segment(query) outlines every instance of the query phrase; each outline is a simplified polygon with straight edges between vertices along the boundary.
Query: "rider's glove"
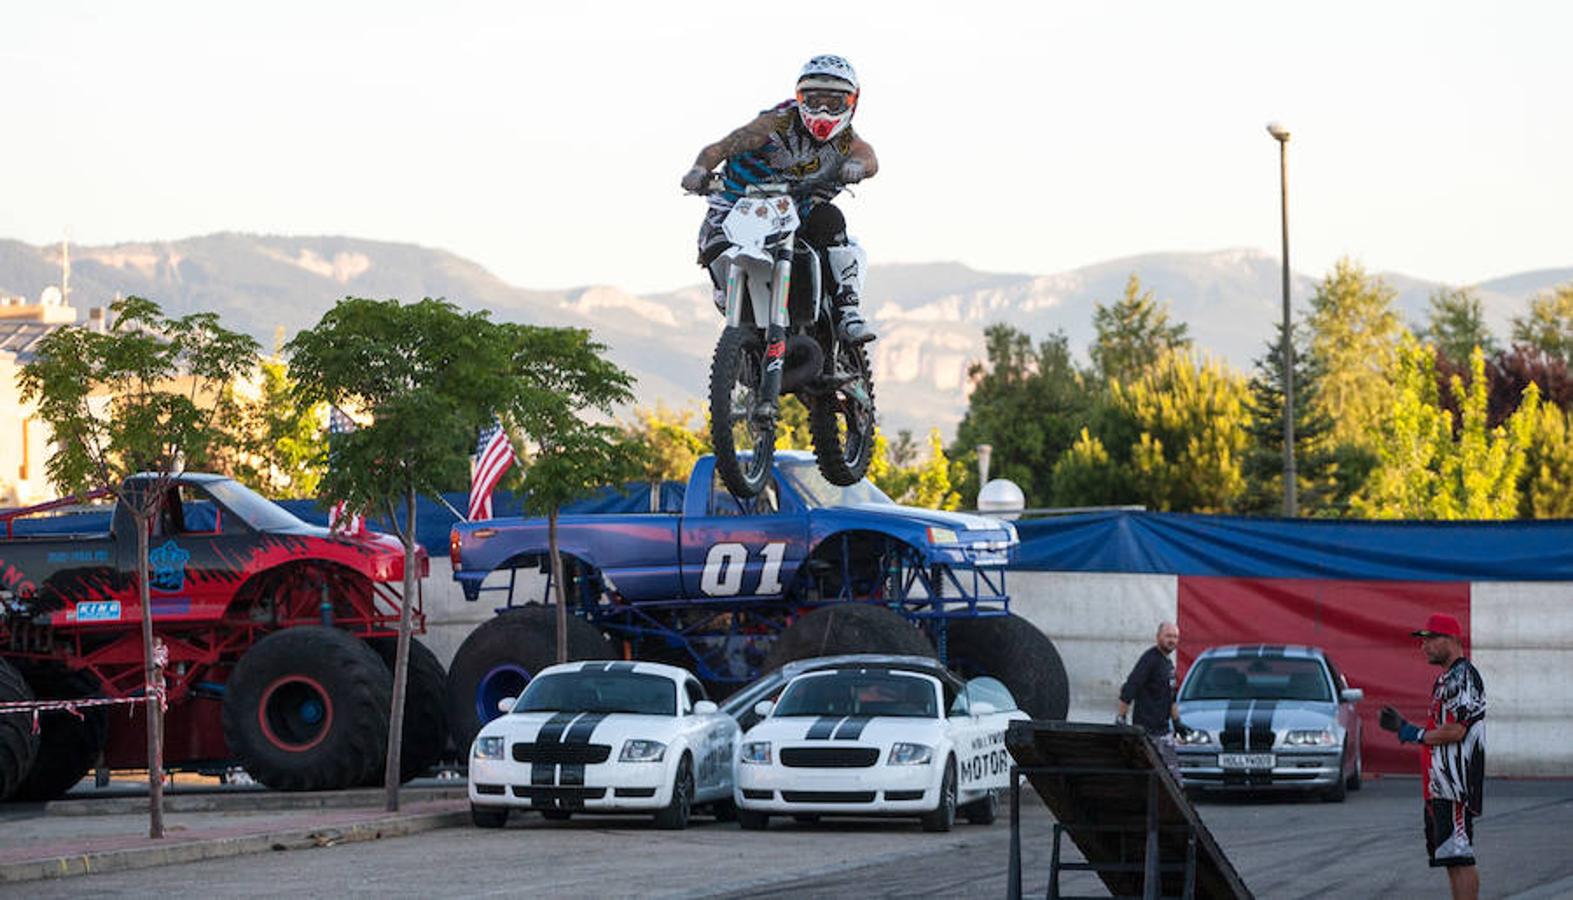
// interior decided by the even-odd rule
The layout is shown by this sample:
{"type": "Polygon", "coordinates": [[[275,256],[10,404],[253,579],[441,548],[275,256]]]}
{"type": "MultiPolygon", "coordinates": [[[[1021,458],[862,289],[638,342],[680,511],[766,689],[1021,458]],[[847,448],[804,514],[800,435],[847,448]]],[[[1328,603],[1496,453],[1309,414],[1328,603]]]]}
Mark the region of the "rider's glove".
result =
{"type": "Polygon", "coordinates": [[[1401,743],[1419,743],[1424,735],[1424,729],[1414,725],[1403,718],[1393,706],[1386,706],[1380,711],[1379,724],[1383,729],[1396,732],[1401,743]]]}
{"type": "Polygon", "coordinates": [[[852,184],[860,182],[867,176],[867,167],[861,160],[851,159],[843,163],[840,173],[840,181],[845,184],[852,184]]]}
{"type": "Polygon", "coordinates": [[[706,181],[710,174],[708,170],[696,165],[682,176],[680,184],[684,191],[691,193],[699,193],[704,186],[706,181]]]}

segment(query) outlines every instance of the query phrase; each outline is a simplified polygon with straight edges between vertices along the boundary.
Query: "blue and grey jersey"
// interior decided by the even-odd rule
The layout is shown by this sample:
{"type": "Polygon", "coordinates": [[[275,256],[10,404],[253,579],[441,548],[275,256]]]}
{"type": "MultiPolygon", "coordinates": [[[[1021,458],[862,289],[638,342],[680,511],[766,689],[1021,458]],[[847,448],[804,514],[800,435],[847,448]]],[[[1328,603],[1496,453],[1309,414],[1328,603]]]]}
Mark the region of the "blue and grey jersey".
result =
{"type": "Polygon", "coordinates": [[[732,156],[724,162],[722,170],[724,189],[708,199],[713,212],[728,212],[750,184],[786,182],[793,185],[792,194],[798,203],[800,216],[806,216],[815,204],[833,199],[844,188],[839,178],[843,164],[851,158],[850,150],[856,135],[850,126],[830,141],[818,142],[809,134],[798,112],[796,100],[790,100],[760,113],[776,119],[771,135],[762,147],[732,156]]]}

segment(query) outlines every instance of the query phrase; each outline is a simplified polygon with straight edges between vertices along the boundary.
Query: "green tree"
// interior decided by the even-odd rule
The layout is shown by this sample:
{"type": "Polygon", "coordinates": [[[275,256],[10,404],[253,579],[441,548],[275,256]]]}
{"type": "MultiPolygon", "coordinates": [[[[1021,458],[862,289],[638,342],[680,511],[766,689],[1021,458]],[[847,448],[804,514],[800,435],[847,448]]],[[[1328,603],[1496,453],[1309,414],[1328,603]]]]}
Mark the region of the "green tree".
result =
{"type": "Polygon", "coordinates": [[[954,460],[970,460],[952,478],[953,488],[967,498],[976,498],[976,447],[981,444],[993,445],[991,477],[1005,477],[1017,483],[1028,497],[1028,506],[1045,503],[1052,493],[1051,472],[1055,461],[1074,443],[1095,402],[1095,393],[1073,363],[1065,334],[1054,333],[1034,348],[1028,335],[1008,325],[996,324],[986,330],[987,364],[972,364],[968,373],[974,387],[948,456],[954,460]]]}
{"type": "MultiPolygon", "coordinates": [[[[507,327],[492,323],[485,313],[466,313],[444,300],[425,299],[414,304],[347,297],[329,310],[315,326],[298,334],[287,346],[297,401],[306,406],[321,403],[358,410],[372,421],[334,439],[333,462],[321,481],[325,494],[360,512],[386,512],[405,549],[404,580],[394,670],[385,784],[388,811],[398,810],[401,749],[411,626],[411,604],[417,580],[415,517],[417,497],[464,481],[477,434],[500,411],[507,415],[520,401],[518,342],[507,327]]],[[[532,364],[548,368],[553,361],[546,357],[532,364]]]]}
{"type": "Polygon", "coordinates": [[[1468,360],[1473,349],[1479,347],[1489,356],[1497,353],[1499,349],[1494,338],[1484,320],[1482,301],[1472,288],[1456,288],[1442,287],[1433,292],[1429,299],[1428,322],[1420,337],[1432,343],[1447,359],[1460,362],[1468,360]]]}
{"type": "Polygon", "coordinates": [[[1090,351],[1094,370],[1102,381],[1118,380],[1130,384],[1168,351],[1188,348],[1191,343],[1185,323],[1170,324],[1168,304],[1157,301],[1152,291],[1143,291],[1139,277],[1133,273],[1129,277],[1123,298],[1108,306],[1097,304],[1094,314],[1095,339],[1090,351]]]}
{"type": "Polygon", "coordinates": [[[1248,389],[1245,379],[1214,360],[1198,360],[1187,353],[1171,351],[1162,355],[1130,384],[1112,380],[1107,410],[1093,431],[1083,430],[1072,452],[1055,465],[1055,504],[1070,506],[1139,503],[1162,511],[1226,512],[1234,510],[1246,487],[1240,463],[1248,444],[1248,389]]]}
{"type": "MultiPolygon", "coordinates": [[[[154,301],[131,296],[111,304],[115,324],[104,334],[77,325],[55,329],[39,341],[35,359],[23,367],[18,380],[23,402],[37,402],[40,418],[49,425],[57,449],[45,467],[50,481],[63,492],[105,491],[114,496],[136,523],[136,561],[146,685],[155,681],[154,644],[148,570],[148,538],[151,521],[163,505],[172,478],[185,467],[200,468],[223,452],[228,436],[219,423],[233,414],[228,387],[255,367],[259,347],[252,338],[223,329],[214,313],[202,313],[168,319],[154,301]],[[150,478],[127,481],[137,473],[150,473],[150,478]]],[[[157,702],[146,704],[150,792],[150,837],[162,839],[162,715],[157,702]]]]}
{"type": "Polygon", "coordinates": [[[228,427],[233,437],[233,452],[222,468],[233,477],[269,498],[312,497],[317,495],[327,448],[322,426],[324,408],[322,404],[303,404],[296,401],[293,382],[289,376],[287,363],[276,357],[261,361],[257,374],[257,397],[250,399],[231,398],[236,412],[228,427]]]}
{"type": "Polygon", "coordinates": [[[1477,347],[1471,354],[1471,377],[1468,384],[1455,375],[1448,386],[1460,411],[1457,421],[1443,406],[1435,375],[1435,348],[1406,337],[1394,357],[1390,379],[1395,388],[1393,406],[1375,430],[1374,449],[1379,463],[1361,493],[1354,498],[1354,512],[1370,518],[1444,519],[1502,519],[1516,516],[1520,503],[1520,482],[1539,405],[1538,388],[1531,383],[1519,408],[1501,427],[1488,427],[1488,387],[1483,354],[1477,347]]]}
{"type": "Polygon", "coordinates": [[[1544,402],[1534,416],[1521,484],[1522,501],[1519,514],[1526,518],[1573,518],[1573,437],[1570,432],[1567,414],[1555,405],[1544,402]]]}
{"type": "Polygon", "coordinates": [[[513,361],[508,369],[517,383],[505,407],[533,447],[532,459],[524,471],[523,484],[526,510],[547,517],[549,552],[556,606],[557,660],[567,662],[567,600],[557,534],[558,517],[563,506],[604,487],[634,479],[650,465],[650,458],[639,442],[626,439],[615,426],[602,423],[610,418],[613,406],[632,400],[632,377],[605,358],[605,346],[593,340],[587,330],[508,325],[513,361]]]}
{"type": "Polygon", "coordinates": [[[945,452],[939,429],[932,429],[929,436],[928,459],[917,459],[915,453],[908,455],[904,461],[897,458],[883,432],[876,428],[875,445],[867,478],[898,503],[934,509],[958,509],[961,502],[961,495],[953,489],[951,462],[945,452]]]}
{"type": "Polygon", "coordinates": [[[654,409],[636,408],[633,422],[621,424],[621,440],[642,445],[646,464],[642,473],[643,479],[652,482],[687,480],[694,464],[700,456],[710,452],[709,433],[698,413],[691,410],[675,411],[658,402],[654,409]],[[689,424],[697,419],[697,424],[689,424]]]}
{"type": "MultiPolygon", "coordinates": [[[[1249,382],[1249,444],[1241,463],[1247,486],[1237,506],[1240,512],[1275,515],[1283,512],[1283,467],[1285,388],[1283,357],[1284,330],[1281,324],[1265,353],[1254,361],[1254,373],[1249,382]]],[[[1320,373],[1305,348],[1303,334],[1297,330],[1293,349],[1295,409],[1294,421],[1297,503],[1301,515],[1315,515],[1337,504],[1339,487],[1337,459],[1330,442],[1331,421],[1316,403],[1320,373]]]]}
{"type": "Polygon", "coordinates": [[[1513,319],[1512,336],[1513,342],[1539,348],[1549,355],[1573,364],[1573,283],[1567,283],[1542,293],[1531,299],[1527,314],[1513,319]]]}
{"type": "Polygon", "coordinates": [[[1396,293],[1380,279],[1368,275],[1362,267],[1346,258],[1338,261],[1332,273],[1324,277],[1311,301],[1312,312],[1307,323],[1311,331],[1310,358],[1321,374],[1316,408],[1333,421],[1332,439],[1335,444],[1369,445],[1371,425],[1383,416],[1391,400],[1392,390],[1388,377],[1396,345],[1405,332],[1393,307],[1396,293]]]}

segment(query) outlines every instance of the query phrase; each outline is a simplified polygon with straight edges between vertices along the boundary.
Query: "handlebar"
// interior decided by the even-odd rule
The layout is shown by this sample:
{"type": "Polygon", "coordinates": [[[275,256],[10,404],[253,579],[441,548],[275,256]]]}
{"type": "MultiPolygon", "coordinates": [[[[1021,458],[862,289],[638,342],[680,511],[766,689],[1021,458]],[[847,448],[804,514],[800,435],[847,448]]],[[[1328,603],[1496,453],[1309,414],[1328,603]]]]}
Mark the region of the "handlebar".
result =
{"type": "MultiPolygon", "coordinates": [[[[751,184],[744,187],[743,195],[747,196],[791,196],[792,185],[784,182],[751,184]]],[[[699,196],[708,196],[724,192],[726,188],[723,176],[718,173],[711,173],[707,177],[701,189],[695,192],[686,192],[699,196]]]]}

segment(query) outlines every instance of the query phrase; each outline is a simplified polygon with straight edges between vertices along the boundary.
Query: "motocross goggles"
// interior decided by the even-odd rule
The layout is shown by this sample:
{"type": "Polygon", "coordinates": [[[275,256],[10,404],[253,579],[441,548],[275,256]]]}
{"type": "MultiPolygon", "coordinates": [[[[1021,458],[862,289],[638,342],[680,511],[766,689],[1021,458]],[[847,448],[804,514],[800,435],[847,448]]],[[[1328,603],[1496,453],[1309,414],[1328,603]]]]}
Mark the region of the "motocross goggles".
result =
{"type": "Polygon", "coordinates": [[[819,88],[809,88],[798,91],[797,98],[800,105],[807,111],[831,115],[838,115],[850,109],[855,99],[855,94],[843,91],[819,88]]]}

